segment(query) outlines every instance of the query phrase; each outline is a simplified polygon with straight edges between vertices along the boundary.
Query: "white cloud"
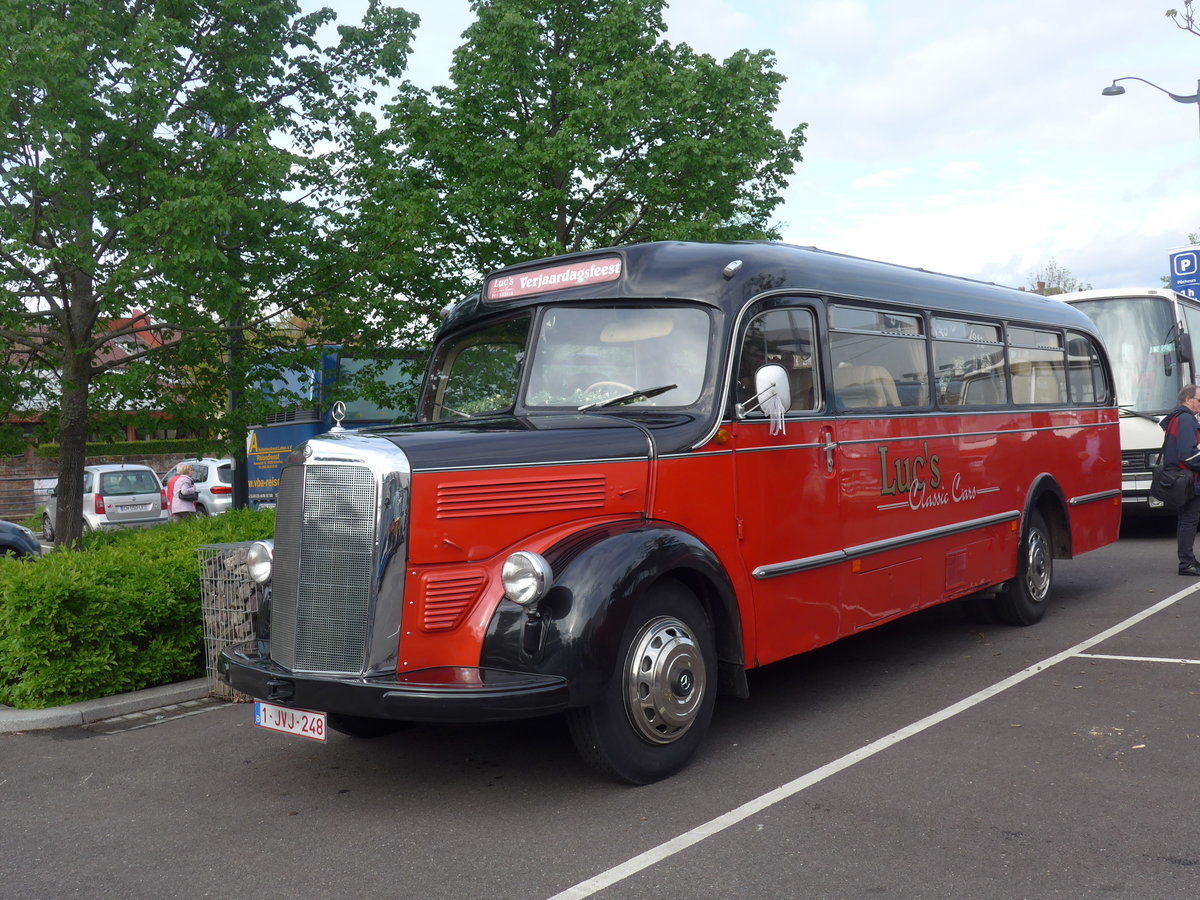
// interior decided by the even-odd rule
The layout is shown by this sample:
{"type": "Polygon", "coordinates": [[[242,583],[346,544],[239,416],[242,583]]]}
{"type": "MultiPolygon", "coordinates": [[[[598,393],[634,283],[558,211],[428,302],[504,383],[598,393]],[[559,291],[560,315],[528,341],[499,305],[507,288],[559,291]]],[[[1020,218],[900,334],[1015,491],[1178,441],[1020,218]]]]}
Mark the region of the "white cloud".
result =
{"type": "Polygon", "coordinates": [[[970,160],[953,160],[944,164],[939,173],[947,179],[964,181],[971,180],[981,171],[982,167],[978,161],[970,160]]]}
{"type": "Polygon", "coordinates": [[[902,168],[877,172],[856,179],[850,183],[851,189],[856,190],[893,187],[905,177],[911,170],[902,168]]]}

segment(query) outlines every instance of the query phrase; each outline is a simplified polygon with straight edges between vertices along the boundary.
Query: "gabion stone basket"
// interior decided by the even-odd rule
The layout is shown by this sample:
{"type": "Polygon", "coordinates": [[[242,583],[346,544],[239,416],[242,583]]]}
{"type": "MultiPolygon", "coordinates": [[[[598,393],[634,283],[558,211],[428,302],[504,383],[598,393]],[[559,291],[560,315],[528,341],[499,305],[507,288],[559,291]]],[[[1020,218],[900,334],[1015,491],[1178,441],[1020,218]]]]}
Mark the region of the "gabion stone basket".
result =
{"type": "Polygon", "coordinates": [[[200,545],[198,551],[202,596],[203,631],[205,646],[206,672],[211,696],[236,702],[249,702],[252,698],[234,690],[219,680],[217,674],[217,663],[223,648],[251,639],[254,635],[254,618],[263,595],[263,586],[250,579],[246,565],[246,555],[251,542],[200,545]]]}

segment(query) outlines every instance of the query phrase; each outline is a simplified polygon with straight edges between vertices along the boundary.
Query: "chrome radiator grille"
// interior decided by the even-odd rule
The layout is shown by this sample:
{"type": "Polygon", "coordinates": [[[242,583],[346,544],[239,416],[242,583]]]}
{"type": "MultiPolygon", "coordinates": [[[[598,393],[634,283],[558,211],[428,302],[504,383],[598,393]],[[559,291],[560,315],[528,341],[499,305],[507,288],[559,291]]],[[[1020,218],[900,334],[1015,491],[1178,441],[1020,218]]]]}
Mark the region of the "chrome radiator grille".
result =
{"type": "Polygon", "coordinates": [[[371,470],[357,465],[286,466],[282,473],[277,510],[271,610],[271,658],[292,671],[358,674],[366,667],[376,513],[376,480],[371,470]]]}

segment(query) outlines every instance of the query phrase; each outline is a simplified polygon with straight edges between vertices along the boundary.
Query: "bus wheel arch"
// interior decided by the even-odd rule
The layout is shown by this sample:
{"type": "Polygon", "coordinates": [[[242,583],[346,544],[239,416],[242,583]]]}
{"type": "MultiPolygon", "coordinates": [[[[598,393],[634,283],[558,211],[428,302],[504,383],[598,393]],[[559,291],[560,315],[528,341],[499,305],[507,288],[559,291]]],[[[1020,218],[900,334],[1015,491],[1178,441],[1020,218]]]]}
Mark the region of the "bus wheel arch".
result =
{"type": "Polygon", "coordinates": [[[560,675],[570,682],[572,706],[583,706],[595,701],[607,685],[627,622],[658,582],[678,581],[703,608],[714,633],[718,662],[718,677],[713,678],[722,693],[748,697],[742,622],[734,586],[715,553],[694,535],[668,523],[635,521],[609,524],[577,534],[545,554],[555,573],[555,582],[542,605],[543,634],[535,654],[522,652],[519,632],[526,614],[512,603],[502,603],[492,621],[481,658],[482,664],[560,675]]]}
{"type": "Polygon", "coordinates": [[[1038,512],[1049,531],[1052,551],[1054,558],[1073,558],[1073,546],[1067,502],[1059,484],[1050,475],[1042,475],[1035,482],[1026,505],[1024,520],[1027,521],[1032,512],[1038,512]]]}

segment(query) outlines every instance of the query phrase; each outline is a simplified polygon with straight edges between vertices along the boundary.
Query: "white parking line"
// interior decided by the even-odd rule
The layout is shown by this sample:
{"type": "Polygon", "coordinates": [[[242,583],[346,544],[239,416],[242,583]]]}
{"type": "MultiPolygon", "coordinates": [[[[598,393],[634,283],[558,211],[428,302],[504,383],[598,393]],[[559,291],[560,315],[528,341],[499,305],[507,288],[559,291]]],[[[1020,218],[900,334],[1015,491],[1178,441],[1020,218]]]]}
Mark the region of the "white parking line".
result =
{"type": "Polygon", "coordinates": [[[1104,631],[990,686],[956,703],[900,729],[733,809],[726,813],[553,896],[549,900],[583,900],[736,824],[886,749],[949,719],[981,703],[1070,658],[1086,655],[1085,651],[1147,619],[1200,589],[1200,584],[1196,584],[1169,597],[1104,631]]]}
{"type": "Polygon", "coordinates": [[[1142,662],[1165,663],[1191,665],[1200,665],[1200,660],[1194,659],[1147,657],[1081,653],[1077,655],[1082,658],[1119,661],[1142,662]]]}

